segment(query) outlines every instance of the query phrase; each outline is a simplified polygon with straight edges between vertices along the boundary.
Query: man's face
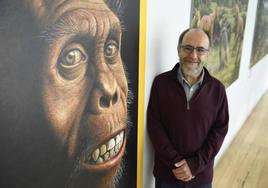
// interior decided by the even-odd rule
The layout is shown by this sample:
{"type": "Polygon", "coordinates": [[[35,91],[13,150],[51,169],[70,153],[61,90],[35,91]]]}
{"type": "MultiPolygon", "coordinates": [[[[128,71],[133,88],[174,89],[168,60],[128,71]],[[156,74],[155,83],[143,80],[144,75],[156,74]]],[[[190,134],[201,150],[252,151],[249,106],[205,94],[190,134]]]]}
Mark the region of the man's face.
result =
{"type": "Polygon", "coordinates": [[[121,26],[119,20],[103,1],[99,0],[93,1],[69,1],[51,5],[46,16],[39,16],[46,19],[40,20],[46,25],[45,32],[45,37],[48,42],[47,47],[47,54],[44,59],[45,61],[43,69],[43,102],[46,115],[52,131],[60,146],[65,147],[69,160],[79,160],[79,169],[89,173],[104,173],[105,181],[108,185],[103,184],[101,179],[96,180],[100,187],[105,187],[111,184],[111,179],[120,163],[123,154],[125,149],[126,140],[127,116],[127,104],[128,86],[120,53],[121,39],[121,26]]]}
{"type": "Polygon", "coordinates": [[[208,54],[209,44],[209,40],[205,33],[199,30],[193,29],[195,30],[191,30],[184,35],[181,46],[179,49],[180,65],[181,63],[183,73],[188,76],[192,76],[196,77],[199,76],[203,68],[203,66],[207,58],[208,54]],[[192,48],[198,48],[200,49],[196,49],[191,52],[192,48]],[[206,51],[202,52],[202,49],[206,51]]]}

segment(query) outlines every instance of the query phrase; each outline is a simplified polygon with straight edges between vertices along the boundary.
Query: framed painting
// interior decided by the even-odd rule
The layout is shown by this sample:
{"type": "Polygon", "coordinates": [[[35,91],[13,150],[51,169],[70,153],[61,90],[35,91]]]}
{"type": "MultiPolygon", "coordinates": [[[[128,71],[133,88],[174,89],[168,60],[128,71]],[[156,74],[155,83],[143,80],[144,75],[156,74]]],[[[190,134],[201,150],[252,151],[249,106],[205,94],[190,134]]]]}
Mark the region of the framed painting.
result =
{"type": "Polygon", "coordinates": [[[137,119],[138,113],[139,23],[140,1],[104,0],[79,0],[75,1],[55,0],[25,0],[19,1],[1,0],[0,5],[0,55],[1,59],[0,64],[0,146],[1,150],[0,165],[2,172],[0,176],[0,187],[84,187],[96,188],[125,187],[137,187],[137,119]]]}
{"type": "Polygon", "coordinates": [[[252,49],[250,65],[251,67],[254,65],[266,55],[268,51],[268,30],[267,26],[268,22],[268,0],[258,0],[258,4],[257,8],[255,26],[254,35],[252,49]]]}
{"type": "Polygon", "coordinates": [[[203,29],[210,35],[211,39],[211,48],[209,57],[207,61],[206,66],[211,73],[217,78],[223,82],[226,87],[230,85],[238,78],[240,63],[245,25],[247,12],[248,0],[193,0],[192,2],[191,27],[199,27],[203,29]]]}

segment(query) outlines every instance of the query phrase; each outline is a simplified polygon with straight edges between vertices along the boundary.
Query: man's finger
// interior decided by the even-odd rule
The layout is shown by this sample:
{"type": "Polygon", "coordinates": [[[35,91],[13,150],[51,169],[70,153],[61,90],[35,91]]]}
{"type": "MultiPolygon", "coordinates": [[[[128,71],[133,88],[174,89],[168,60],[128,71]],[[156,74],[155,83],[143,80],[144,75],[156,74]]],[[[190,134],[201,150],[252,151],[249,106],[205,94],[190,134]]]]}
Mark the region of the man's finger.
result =
{"type": "Polygon", "coordinates": [[[183,181],[187,182],[193,179],[195,177],[193,176],[185,176],[181,178],[177,178],[183,181]]]}
{"type": "Polygon", "coordinates": [[[181,160],[183,161],[180,161],[176,163],[175,162],[175,167],[179,167],[183,165],[183,163],[184,165],[186,161],[185,160],[181,160]]]}
{"type": "Polygon", "coordinates": [[[173,174],[180,176],[181,175],[186,175],[186,173],[182,171],[173,171],[173,174]]]}

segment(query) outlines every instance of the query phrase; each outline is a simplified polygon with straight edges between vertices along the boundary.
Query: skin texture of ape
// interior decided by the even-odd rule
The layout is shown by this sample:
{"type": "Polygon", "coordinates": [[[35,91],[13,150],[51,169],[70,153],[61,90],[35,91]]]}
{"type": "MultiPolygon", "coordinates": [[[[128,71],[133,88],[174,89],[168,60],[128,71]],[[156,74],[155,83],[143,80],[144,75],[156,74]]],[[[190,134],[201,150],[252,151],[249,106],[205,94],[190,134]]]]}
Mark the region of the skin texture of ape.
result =
{"type": "Polygon", "coordinates": [[[105,188],[115,185],[121,170],[121,160],[125,150],[127,130],[127,111],[128,85],[120,52],[121,42],[121,23],[115,11],[111,9],[111,5],[101,0],[54,0],[36,0],[14,1],[1,1],[1,18],[5,16],[6,20],[2,19],[0,23],[1,43],[7,45],[0,52],[1,61],[0,65],[2,78],[0,82],[1,121],[4,125],[1,132],[1,147],[4,151],[1,157],[1,169],[6,169],[7,173],[1,176],[1,187],[100,187],[105,188]],[[30,112],[25,116],[24,111],[30,112]],[[12,15],[7,13],[12,11],[12,15]]]}

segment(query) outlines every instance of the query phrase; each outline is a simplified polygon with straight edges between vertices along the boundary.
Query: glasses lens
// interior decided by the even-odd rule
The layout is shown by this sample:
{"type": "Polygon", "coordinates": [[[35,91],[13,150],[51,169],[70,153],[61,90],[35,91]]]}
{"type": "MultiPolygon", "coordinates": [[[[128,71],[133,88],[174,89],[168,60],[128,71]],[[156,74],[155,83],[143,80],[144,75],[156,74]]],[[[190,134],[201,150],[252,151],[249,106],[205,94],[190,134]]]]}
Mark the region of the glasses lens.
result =
{"type": "Polygon", "coordinates": [[[208,50],[202,47],[197,47],[196,50],[197,53],[200,54],[205,54],[207,51],[208,50]]]}
{"type": "Polygon", "coordinates": [[[196,53],[199,55],[203,55],[207,53],[208,51],[209,50],[203,47],[198,47],[194,48],[193,46],[189,45],[184,45],[186,46],[181,46],[181,47],[186,53],[191,54],[194,50],[195,49],[196,49],[196,53]]]}
{"type": "Polygon", "coordinates": [[[192,53],[194,49],[192,46],[182,46],[183,50],[187,53],[192,53]]]}

